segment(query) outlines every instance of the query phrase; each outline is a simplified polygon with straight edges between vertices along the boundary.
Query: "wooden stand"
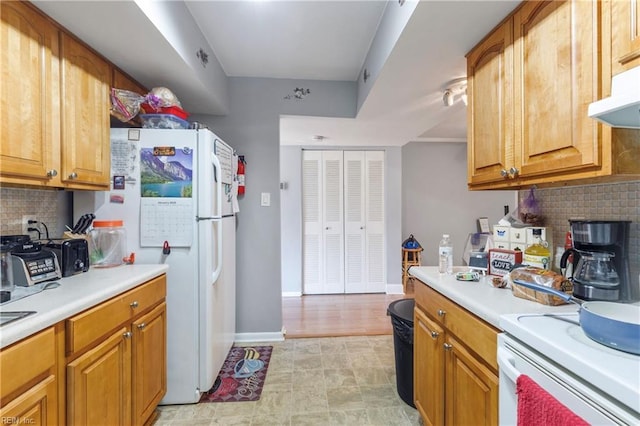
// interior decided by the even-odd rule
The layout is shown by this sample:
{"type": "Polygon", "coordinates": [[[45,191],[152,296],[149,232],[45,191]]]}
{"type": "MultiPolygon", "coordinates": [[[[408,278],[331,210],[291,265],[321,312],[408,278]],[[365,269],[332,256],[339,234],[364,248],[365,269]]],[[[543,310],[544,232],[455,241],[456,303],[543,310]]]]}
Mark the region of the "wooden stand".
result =
{"type": "Polygon", "coordinates": [[[407,291],[407,285],[408,281],[411,277],[409,275],[409,268],[412,266],[421,266],[421,253],[423,250],[423,248],[410,249],[402,248],[403,257],[403,261],[402,266],[403,272],[402,277],[403,291],[406,295],[407,291]]]}

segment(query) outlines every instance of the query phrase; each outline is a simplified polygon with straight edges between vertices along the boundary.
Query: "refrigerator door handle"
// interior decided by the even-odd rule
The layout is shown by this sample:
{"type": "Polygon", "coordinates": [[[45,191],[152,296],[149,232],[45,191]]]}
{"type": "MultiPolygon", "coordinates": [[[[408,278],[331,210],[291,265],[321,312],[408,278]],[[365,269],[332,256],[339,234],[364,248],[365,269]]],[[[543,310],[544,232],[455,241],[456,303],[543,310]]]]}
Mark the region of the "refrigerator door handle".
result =
{"type": "Polygon", "coordinates": [[[212,165],[213,163],[215,174],[216,198],[216,210],[214,213],[214,217],[220,218],[222,214],[222,194],[221,171],[221,167],[220,162],[217,156],[213,153],[211,153],[212,165]]]}
{"type": "Polygon", "coordinates": [[[216,220],[215,222],[219,228],[217,234],[217,241],[216,248],[217,252],[216,255],[217,261],[215,269],[212,275],[212,283],[215,284],[219,277],[222,269],[222,260],[223,262],[222,255],[222,220],[216,220]]]}
{"type": "Polygon", "coordinates": [[[216,188],[216,204],[214,214],[216,216],[217,224],[219,227],[217,234],[217,255],[216,253],[217,263],[213,273],[212,282],[215,283],[219,277],[221,272],[222,266],[222,224],[220,220],[222,213],[222,193],[221,170],[220,162],[217,156],[212,151],[211,156],[211,160],[214,167],[215,179],[214,184],[216,188]]]}

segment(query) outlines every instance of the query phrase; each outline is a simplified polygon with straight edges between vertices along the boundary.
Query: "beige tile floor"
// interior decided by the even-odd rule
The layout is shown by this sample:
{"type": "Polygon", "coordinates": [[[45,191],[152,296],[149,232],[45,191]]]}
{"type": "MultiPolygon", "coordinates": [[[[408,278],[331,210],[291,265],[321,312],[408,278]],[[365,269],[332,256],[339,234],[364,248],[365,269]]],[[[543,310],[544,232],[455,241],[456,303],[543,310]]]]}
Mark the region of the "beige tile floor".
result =
{"type": "Polygon", "coordinates": [[[260,401],[249,402],[205,403],[189,405],[161,406],[155,426],[174,425],[283,425],[291,426],[304,425],[385,425],[419,425],[419,417],[416,410],[403,402],[397,394],[396,387],[393,335],[290,339],[283,342],[255,343],[255,345],[273,345],[273,351],[260,401]]]}

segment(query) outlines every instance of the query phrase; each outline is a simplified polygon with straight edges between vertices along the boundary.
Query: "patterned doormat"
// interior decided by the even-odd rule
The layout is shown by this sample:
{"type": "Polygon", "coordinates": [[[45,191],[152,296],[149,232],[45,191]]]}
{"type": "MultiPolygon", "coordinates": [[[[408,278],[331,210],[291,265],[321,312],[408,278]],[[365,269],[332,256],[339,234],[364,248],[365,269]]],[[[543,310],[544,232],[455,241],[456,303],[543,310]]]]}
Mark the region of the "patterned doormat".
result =
{"type": "Polygon", "coordinates": [[[228,402],[251,401],[259,400],[265,380],[273,346],[255,346],[253,347],[232,347],[212,388],[201,396],[200,402],[228,402]]]}

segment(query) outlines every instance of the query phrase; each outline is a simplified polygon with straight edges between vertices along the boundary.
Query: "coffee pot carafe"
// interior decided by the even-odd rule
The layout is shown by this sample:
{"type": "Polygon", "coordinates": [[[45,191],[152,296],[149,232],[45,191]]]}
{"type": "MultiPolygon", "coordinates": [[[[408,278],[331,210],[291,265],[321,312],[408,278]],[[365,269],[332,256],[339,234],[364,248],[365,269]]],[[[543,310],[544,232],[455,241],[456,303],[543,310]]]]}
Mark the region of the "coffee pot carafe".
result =
{"type": "Polygon", "coordinates": [[[619,290],[620,280],[613,261],[615,254],[607,252],[593,252],[581,251],[574,249],[569,249],[562,254],[566,265],[566,259],[572,254],[579,259],[571,277],[574,282],[584,285],[594,286],[612,292],[611,297],[615,297],[619,296],[619,290]]]}
{"type": "Polygon", "coordinates": [[[598,300],[630,302],[640,300],[640,283],[631,281],[628,256],[628,241],[630,221],[605,221],[583,220],[570,220],[571,233],[574,247],[565,251],[560,262],[561,270],[566,268],[569,257],[573,255],[573,271],[570,278],[573,282],[573,296],[585,300],[598,300]]]}

